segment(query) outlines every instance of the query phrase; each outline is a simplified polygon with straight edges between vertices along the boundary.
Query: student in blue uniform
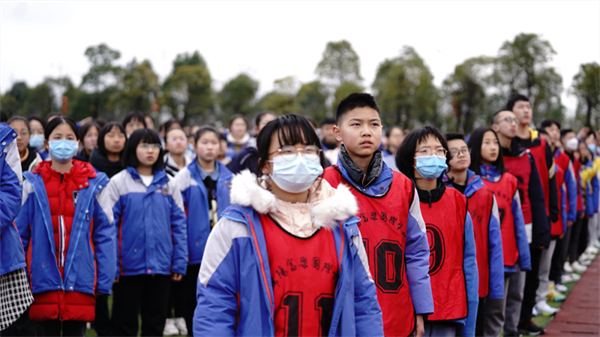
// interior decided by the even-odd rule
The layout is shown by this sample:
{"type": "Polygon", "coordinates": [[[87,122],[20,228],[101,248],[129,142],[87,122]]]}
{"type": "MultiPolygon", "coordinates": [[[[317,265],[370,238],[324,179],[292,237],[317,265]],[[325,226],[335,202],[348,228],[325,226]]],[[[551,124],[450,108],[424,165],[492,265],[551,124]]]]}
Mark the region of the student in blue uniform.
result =
{"type": "Polygon", "coordinates": [[[414,130],[406,136],[396,157],[397,166],[407,177],[414,179],[419,197],[422,215],[427,227],[427,233],[430,250],[430,261],[429,272],[434,303],[434,313],[428,316],[425,322],[425,336],[474,336],[478,306],[478,274],[475,241],[471,217],[467,209],[467,198],[457,190],[446,186],[443,182],[443,174],[447,167],[449,159],[448,147],[444,138],[436,128],[428,126],[414,130]]]}
{"type": "Polygon", "coordinates": [[[162,335],[167,313],[167,303],[170,280],[180,280],[186,272],[188,255],[186,222],[181,194],[174,181],[168,177],[163,169],[163,155],[158,132],[144,128],[133,131],[129,138],[123,154],[123,162],[127,168],[114,176],[108,186],[106,197],[113,211],[116,228],[117,256],[117,269],[115,280],[112,315],[115,335],[122,336],[136,336],[138,332],[138,315],[141,310],[142,326],[142,335],[162,335]]]}

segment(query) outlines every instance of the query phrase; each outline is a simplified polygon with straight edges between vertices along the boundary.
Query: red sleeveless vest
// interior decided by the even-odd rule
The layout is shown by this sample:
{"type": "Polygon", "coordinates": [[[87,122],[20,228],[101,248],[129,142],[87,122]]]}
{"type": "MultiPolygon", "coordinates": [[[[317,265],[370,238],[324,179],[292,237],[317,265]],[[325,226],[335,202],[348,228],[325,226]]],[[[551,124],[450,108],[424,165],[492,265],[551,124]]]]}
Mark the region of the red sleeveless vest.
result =
{"type": "Polygon", "coordinates": [[[539,137],[541,143],[540,145],[529,148],[530,152],[534,159],[540,178],[544,194],[546,206],[546,215],[549,216],[550,215],[549,206],[549,200],[550,196],[549,191],[549,174],[547,165],[546,160],[546,142],[544,138],[539,137]]]}
{"type": "Polygon", "coordinates": [[[562,190],[562,186],[564,182],[564,175],[565,173],[560,166],[556,166],[556,170],[555,177],[557,187],[558,195],[558,199],[559,203],[558,204],[559,208],[558,221],[552,223],[551,228],[551,236],[558,236],[562,234],[564,229],[563,225],[562,208],[562,196],[563,192],[562,190]]]}
{"type": "Polygon", "coordinates": [[[377,298],[382,311],[385,336],[408,336],[414,333],[416,318],[406,274],[406,264],[404,252],[406,245],[406,228],[410,206],[414,197],[414,189],[412,181],[399,172],[394,172],[393,180],[387,193],[379,198],[366,195],[359,191],[350,183],[346,182],[336,166],[325,168],[323,177],[332,187],[337,188],[340,183],[346,184],[356,198],[359,206],[359,212],[358,216],[361,220],[359,226],[369,261],[369,269],[377,289],[377,298]]]}
{"type": "Polygon", "coordinates": [[[430,208],[428,203],[421,201],[421,212],[427,228],[427,235],[430,248],[430,268],[429,272],[434,304],[434,313],[428,316],[427,321],[442,321],[462,319],[466,317],[468,313],[466,282],[463,266],[464,262],[465,234],[465,220],[467,209],[467,201],[464,195],[452,188],[446,188],[441,199],[430,208]]]}
{"type": "Polygon", "coordinates": [[[474,231],[479,279],[479,297],[486,297],[489,292],[489,276],[490,272],[489,268],[489,222],[492,215],[493,199],[493,193],[485,186],[484,186],[468,197],[468,210],[471,215],[474,231]]]}
{"type": "Polygon", "coordinates": [[[502,237],[503,254],[504,266],[513,267],[516,265],[519,257],[514,220],[514,215],[512,211],[512,206],[513,198],[517,190],[518,180],[511,174],[506,171],[498,182],[489,181],[484,179],[484,183],[495,195],[499,213],[502,237]]]}
{"type": "Polygon", "coordinates": [[[515,176],[518,182],[517,186],[519,193],[524,220],[526,226],[532,224],[532,220],[531,205],[529,197],[529,183],[531,172],[531,166],[528,151],[524,151],[519,157],[513,157],[505,156],[504,158],[505,166],[510,173],[515,176]]]}
{"type": "Polygon", "coordinates": [[[339,275],[337,251],[333,234],[330,230],[322,229],[309,238],[298,238],[288,233],[277,224],[267,215],[259,214],[266,242],[274,294],[275,312],[274,318],[275,336],[327,336],[329,333],[335,293],[339,275]]]}

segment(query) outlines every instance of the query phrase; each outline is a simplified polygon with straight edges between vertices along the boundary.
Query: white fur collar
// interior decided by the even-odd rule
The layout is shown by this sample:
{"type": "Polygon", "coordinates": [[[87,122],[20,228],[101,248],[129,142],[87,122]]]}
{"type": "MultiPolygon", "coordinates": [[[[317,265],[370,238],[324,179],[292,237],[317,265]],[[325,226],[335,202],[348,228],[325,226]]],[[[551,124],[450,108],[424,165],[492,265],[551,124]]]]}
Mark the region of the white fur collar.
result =
{"type": "MultiPolygon", "coordinates": [[[[322,180],[319,185],[319,178],[311,188],[310,213],[310,218],[313,228],[317,229],[322,227],[329,228],[337,227],[338,221],[345,220],[358,212],[358,205],[355,198],[347,186],[340,184],[337,189],[333,189],[326,180],[322,180]],[[318,187],[319,191],[315,191],[318,187]]],[[[231,203],[251,207],[261,214],[276,213],[281,209],[288,211],[294,212],[294,206],[303,207],[307,207],[307,204],[293,204],[278,200],[273,193],[259,184],[255,175],[246,170],[233,177],[230,195],[231,203]]],[[[301,215],[299,214],[291,214],[294,223],[301,215]]]]}

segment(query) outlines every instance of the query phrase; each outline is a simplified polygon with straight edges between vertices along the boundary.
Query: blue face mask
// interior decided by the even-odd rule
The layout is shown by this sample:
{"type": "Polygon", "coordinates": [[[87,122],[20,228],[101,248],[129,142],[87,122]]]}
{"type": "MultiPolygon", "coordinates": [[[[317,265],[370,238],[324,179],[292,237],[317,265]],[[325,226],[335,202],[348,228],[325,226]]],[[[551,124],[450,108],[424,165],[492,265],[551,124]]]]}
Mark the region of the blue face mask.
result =
{"type": "Polygon", "coordinates": [[[61,140],[49,141],[49,146],[50,148],[49,153],[52,158],[53,159],[60,163],[66,163],[72,159],[76,155],[78,148],[78,141],[71,141],[64,139],[61,140]]]}
{"type": "Polygon", "coordinates": [[[44,136],[42,135],[33,135],[30,137],[29,146],[31,147],[37,150],[37,149],[41,148],[44,144],[44,136]]]}
{"type": "Polygon", "coordinates": [[[273,172],[271,176],[272,179],[279,188],[289,193],[298,193],[306,191],[323,172],[323,168],[321,165],[320,161],[306,160],[303,155],[297,155],[295,159],[291,160],[286,160],[281,156],[276,157],[270,162],[274,163],[273,172]]]}
{"type": "Polygon", "coordinates": [[[596,148],[596,144],[590,144],[589,143],[588,148],[592,153],[593,154],[595,154],[596,148]]]}
{"type": "Polygon", "coordinates": [[[429,180],[437,179],[447,168],[446,159],[445,157],[440,157],[434,155],[430,156],[425,156],[415,157],[416,161],[416,165],[415,167],[421,176],[426,179],[429,180]]]}
{"type": "Polygon", "coordinates": [[[194,148],[192,144],[188,144],[187,148],[188,148],[189,151],[194,152],[194,148]]]}

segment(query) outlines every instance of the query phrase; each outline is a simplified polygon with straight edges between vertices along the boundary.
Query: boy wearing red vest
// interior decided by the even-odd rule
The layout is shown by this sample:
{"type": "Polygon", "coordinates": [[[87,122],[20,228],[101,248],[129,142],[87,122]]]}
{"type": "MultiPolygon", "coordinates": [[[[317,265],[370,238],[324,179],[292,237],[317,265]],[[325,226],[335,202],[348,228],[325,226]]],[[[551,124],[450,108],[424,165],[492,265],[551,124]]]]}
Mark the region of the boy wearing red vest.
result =
{"type": "Polygon", "coordinates": [[[543,188],[534,157],[521,144],[521,139],[516,136],[516,129],[519,121],[511,110],[500,110],[493,115],[493,130],[497,132],[501,147],[506,167],[518,180],[518,188],[521,198],[523,215],[526,226],[527,237],[530,242],[531,270],[526,272],[517,271],[511,278],[506,303],[505,336],[517,335],[517,329],[531,335],[540,335],[545,330],[532,323],[531,319],[533,306],[535,305],[535,293],[539,285],[539,269],[541,253],[544,247],[548,247],[550,240],[550,224],[547,217],[543,188]]]}
{"type": "Polygon", "coordinates": [[[475,237],[477,262],[479,277],[479,303],[475,334],[479,336],[484,336],[484,326],[486,322],[486,308],[487,300],[502,299],[504,298],[504,270],[502,242],[497,202],[492,191],[484,184],[480,176],[468,169],[471,164],[470,152],[463,135],[459,133],[449,133],[445,135],[451,158],[449,164],[450,168],[444,176],[444,180],[448,186],[452,186],[468,198],[468,210],[471,215],[475,237]]]}
{"type": "Polygon", "coordinates": [[[349,186],[359,205],[360,230],[367,253],[370,272],[377,287],[377,298],[382,311],[385,335],[396,336],[408,336],[416,332],[416,336],[422,336],[424,332],[424,315],[433,314],[434,310],[429,274],[429,246],[419,204],[419,198],[412,181],[399,172],[393,172],[383,161],[381,153],[378,149],[381,143],[382,127],[379,108],[371,95],[364,93],[354,93],[341,101],[336,110],[336,123],[334,133],[337,141],[342,142],[336,165],[326,168],[323,177],[334,188],[341,184],[349,186]]]}

